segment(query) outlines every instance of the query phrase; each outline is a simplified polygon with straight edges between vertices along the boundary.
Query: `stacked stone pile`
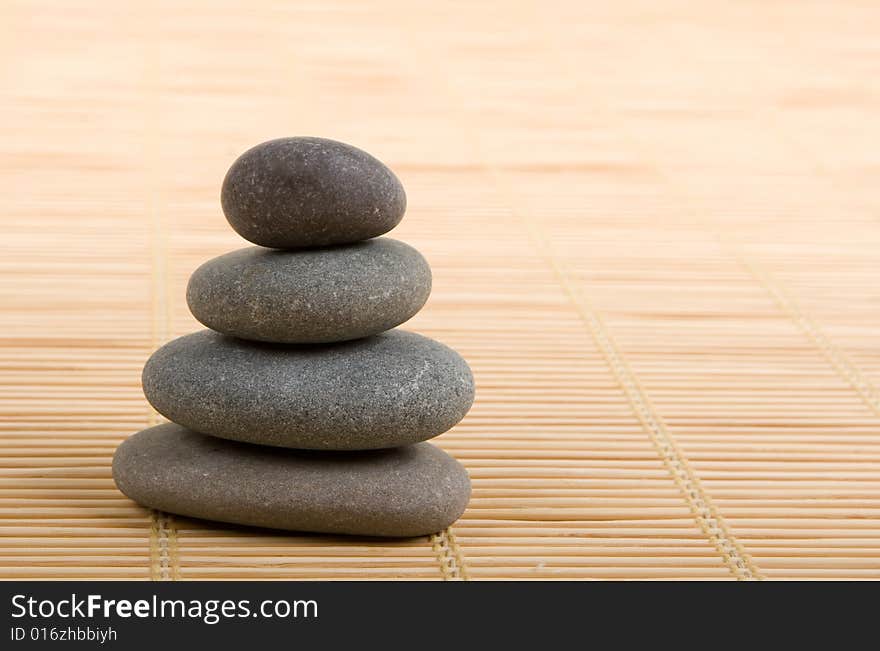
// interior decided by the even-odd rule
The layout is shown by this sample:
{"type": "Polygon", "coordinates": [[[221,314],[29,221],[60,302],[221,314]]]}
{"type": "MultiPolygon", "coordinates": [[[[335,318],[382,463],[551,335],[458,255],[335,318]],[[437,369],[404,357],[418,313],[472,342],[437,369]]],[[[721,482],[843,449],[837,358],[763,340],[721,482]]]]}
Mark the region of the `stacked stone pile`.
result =
{"type": "Polygon", "coordinates": [[[395,329],[423,308],[431,289],[431,270],[420,253],[405,243],[382,236],[401,221],[407,204],[402,184],[387,167],[367,153],[342,143],[318,138],[284,138],[257,145],[235,161],[224,179],[221,200],[227,220],[238,233],[258,246],[237,250],[204,263],[190,278],[186,298],[192,314],[209,329],[181,337],[156,350],[145,366],[142,379],[145,395],[156,410],[172,422],[135,433],[117,448],[112,472],[119,490],[143,505],[173,513],[227,522],[293,530],[385,536],[416,536],[441,530],[461,516],[471,493],[466,470],[446,453],[426,441],[446,431],[462,419],[474,400],[474,383],[469,367],[455,351],[422,335],[395,329]]]}

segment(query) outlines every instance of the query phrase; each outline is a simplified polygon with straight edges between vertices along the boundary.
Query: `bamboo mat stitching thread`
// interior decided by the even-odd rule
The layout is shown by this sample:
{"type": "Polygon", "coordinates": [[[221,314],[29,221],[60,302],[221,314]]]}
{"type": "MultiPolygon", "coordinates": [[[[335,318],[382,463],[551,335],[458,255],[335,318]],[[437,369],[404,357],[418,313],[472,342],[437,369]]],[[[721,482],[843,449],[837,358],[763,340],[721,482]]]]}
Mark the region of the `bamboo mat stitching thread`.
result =
{"type": "Polygon", "coordinates": [[[151,510],[150,544],[151,560],[151,579],[157,581],[172,581],[177,579],[176,562],[177,544],[175,528],[171,516],[160,511],[151,510]]]}
{"type": "MultiPolygon", "coordinates": [[[[745,254],[741,245],[726,237],[722,237],[722,243],[728,247],[739,262],[771,296],[776,303],[820,350],[835,370],[858,394],[874,414],[880,416],[880,393],[869,380],[848,357],[822,330],[816,321],[803,310],[791,294],[767,271],[745,254]]],[[[775,116],[772,111],[760,113],[774,127],[773,132],[789,147],[794,150],[799,159],[807,162],[816,176],[823,176],[834,185],[834,176],[821,161],[815,157],[795,140],[787,136],[777,123],[775,116]]]]}
{"type": "Polygon", "coordinates": [[[452,528],[448,527],[444,531],[434,534],[430,538],[432,548],[439,562],[442,576],[444,581],[462,580],[466,581],[470,580],[461,550],[455,538],[452,528]]]}
{"type": "MultiPolygon", "coordinates": [[[[762,268],[745,254],[739,243],[720,229],[714,219],[709,217],[709,224],[722,247],[729,253],[770,296],[776,304],[794,323],[820,351],[840,377],[851,386],[873,413],[880,416],[880,394],[864,374],[848,358],[821,329],[815,320],[803,311],[791,295],[762,268]]],[[[704,213],[696,208],[687,193],[656,163],[653,168],[665,182],[672,189],[692,215],[701,217],[704,213]]]]}
{"type": "MultiPolygon", "coordinates": [[[[153,350],[166,341],[168,336],[170,315],[167,308],[169,276],[167,272],[168,266],[167,247],[164,243],[161,221],[157,214],[156,199],[151,191],[150,205],[152,228],[153,259],[152,264],[152,295],[153,329],[152,346],[153,350]]],[[[150,510],[151,579],[155,581],[169,581],[178,579],[177,542],[177,532],[173,517],[158,510],[150,510]]],[[[148,423],[153,426],[159,423],[158,414],[149,407],[148,423]]]]}
{"type": "MultiPolygon", "coordinates": [[[[170,292],[169,256],[165,230],[165,223],[161,215],[158,194],[159,183],[157,178],[158,160],[155,143],[157,139],[157,112],[154,88],[158,79],[155,47],[148,47],[146,59],[146,90],[149,96],[146,130],[147,143],[145,149],[149,184],[148,201],[151,230],[151,271],[152,351],[167,340],[171,330],[170,292]]],[[[177,557],[177,531],[173,517],[158,510],[150,510],[151,579],[155,581],[172,581],[179,579],[179,563],[177,557]]],[[[159,424],[158,414],[149,406],[149,425],[159,424]]]]}
{"type": "MultiPolygon", "coordinates": [[[[876,415],[880,415],[880,394],[865,375],[861,372],[821,329],[816,321],[803,311],[791,295],[765,270],[745,254],[740,243],[720,228],[709,213],[708,223],[719,242],[728,252],[771,297],[776,304],[795,324],[820,351],[839,375],[856,391],[865,403],[876,415]]],[[[651,166],[660,179],[670,188],[689,213],[705,222],[706,211],[698,210],[688,193],[653,159],[651,166]]],[[[795,150],[798,155],[812,162],[814,171],[819,174],[828,175],[809,155],[788,138],[782,137],[783,141],[795,150]]],[[[631,143],[637,145],[640,143],[631,137],[631,143]]]]}
{"type": "MultiPolygon", "coordinates": [[[[690,214],[708,223],[722,247],[735,259],[770,296],[777,305],[794,323],[820,351],[829,362],[834,370],[854,389],[865,403],[875,414],[880,415],[880,394],[868,379],[848,358],[821,329],[816,321],[803,311],[794,299],[779,283],[774,281],[771,275],[747,256],[738,242],[722,230],[710,214],[697,209],[688,193],[654,160],[652,166],[658,176],[674,193],[690,214]],[[708,220],[705,219],[705,214],[709,214],[708,220]]],[[[814,170],[823,171],[813,160],[802,151],[797,152],[813,162],[814,170]]],[[[793,148],[800,150],[789,138],[782,139],[793,148]]],[[[640,143],[631,137],[631,143],[637,145],[640,143]]]]}
{"type": "MultiPolygon", "coordinates": [[[[726,563],[738,580],[760,580],[764,578],[753,561],[732,533],[669,432],[662,418],[653,406],[621,353],[599,315],[569,278],[570,274],[563,263],[554,256],[547,239],[533,219],[527,219],[520,215],[530,233],[553,268],[562,286],[578,310],[627,397],[640,422],[648,431],[661,457],[685,496],[689,507],[699,526],[721,554],[726,563]]],[[[580,71],[573,66],[574,59],[560,49],[560,41],[548,32],[547,43],[561,65],[569,70],[573,79],[578,79],[580,71]]],[[[614,113],[599,94],[591,94],[591,107],[610,120],[614,113]]],[[[536,7],[535,23],[545,28],[548,13],[536,7]]],[[[625,130],[623,136],[638,149],[638,141],[625,130]]],[[[492,168],[493,174],[504,183],[499,171],[492,168]]],[[[662,178],[667,178],[655,163],[655,168],[662,178]]]]}
{"type": "Polygon", "coordinates": [[[685,497],[689,508],[698,525],[721,555],[725,563],[738,580],[755,580],[763,577],[751,558],[743,549],[724,521],[681,451],[668,431],[662,418],[656,411],[607,329],[598,313],[589,304],[587,300],[571,281],[567,269],[551,252],[546,237],[530,219],[522,218],[524,223],[541,251],[550,263],[561,285],[579,313],[625,394],[638,420],[647,431],[664,463],[685,497]]]}
{"type": "Polygon", "coordinates": [[[778,305],[820,350],[835,370],[859,395],[868,407],[876,415],[880,416],[880,394],[868,379],[848,358],[820,328],[818,324],[805,312],[800,307],[790,294],[764,270],[738,250],[733,250],[738,260],[770,295],[778,305]]]}

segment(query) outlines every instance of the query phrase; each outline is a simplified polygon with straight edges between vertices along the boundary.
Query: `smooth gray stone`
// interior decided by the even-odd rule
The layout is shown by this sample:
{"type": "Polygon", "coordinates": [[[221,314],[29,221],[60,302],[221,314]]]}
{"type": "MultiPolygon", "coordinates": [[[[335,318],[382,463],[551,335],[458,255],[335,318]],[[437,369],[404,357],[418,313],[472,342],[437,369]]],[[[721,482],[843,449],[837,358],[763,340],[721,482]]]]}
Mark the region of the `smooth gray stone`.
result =
{"type": "Polygon", "coordinates": [[[426,440],[444,432],[461,420],[472,404],[474,393],[473,377],[466,362],[452,349],[418,334],[397,330],[343,343],[303,346],[250,342],[206,330],[178,338],[156,351],[144,367],[142,379],[145,396],[156,410],[173,422],[203,433],[251,443],[304,449],[355,450],[392,447],[426,440]]]}
{"type": "Polygon", "coordinates": [[[466,470],[448,454],[428,443],[366,452],[311,452],[278,449],[233,442],[199,434],[175,424],[163,424],[142,431],[125,440],[117,449],[113,461],[113,477],[121,492],[144,506],[187,516],[233,523],[299,531],[405,537],[430,534],[446,528],[463,513],[470,497],[470,483],[466,470]]]}
{"type": "Polygon", "coordinates": [[[378,239],[330,248],[284,251],[253,247],[232,252],[206,262],[192,274],[187,290],[187,302],[192,313],[202,324],[214,330],[246,339],[283,343],[321,343],[343,341],[379,333],[397,326],[414,316],[427,300],[431,287],[431,269],[418,251],[406,244],[389,238],[378,239]]]}
{"type": "Polygon", "coordinates": [[[226,173],[221,192],[222,208],[231,226],[244,238],[258,245],[275,248],[296,248],[350,243],[382,235],[396,226],[403,217],[406,206],[406,196],[400,181],[384,164],[364,151],[337,141],[312,137],[279,138],[257,145],[240,156],[226,173]]]}

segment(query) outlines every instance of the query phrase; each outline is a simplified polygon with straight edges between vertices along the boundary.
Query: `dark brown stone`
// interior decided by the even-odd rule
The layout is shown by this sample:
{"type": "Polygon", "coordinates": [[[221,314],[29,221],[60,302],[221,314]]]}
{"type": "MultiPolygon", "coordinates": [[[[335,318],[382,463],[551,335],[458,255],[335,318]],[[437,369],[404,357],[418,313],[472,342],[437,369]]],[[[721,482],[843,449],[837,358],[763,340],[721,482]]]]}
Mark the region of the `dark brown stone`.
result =
{"type": "Polygon", "coordinates": [[[222,184],[221,199],[223,210],[231,226],[245,239],[262,246],[286,249],[351,243],[382,235],[396,226],[403,217],[406,206],[406,196],[400,181],[384,164],[364,151],[337,141],[311,137],[294,137],[267,141],[243,153],[231,166],[222,184]]]}
{"type": "Polygon", "coordinates": [[[340,453],[296,451],[238,443],[196,433],[174,424],[164,424],[139,432],[120,444],[113,459],[113,477],[120,491],[144,506],[182,515],[232,523],[291,530],[376,536],[409,537],[434,533],[452,524],[463,512],[470,497],[470,483],[466,470],[448,454],[426,442],[394,449],[340,453]]]}
{"type": "Polygon", "coordinates": [[[388,237],[347,245],[297,251],[283,251],[254,247],[231,252],[206,262],[192,274],[187,291],[187,302],[194,316],[206,326],[223,333],[251,340],[282,343],[322,343],[344,341],[380,333],[401,324],[416,314],[428,298],[431,287],[431,271],[425,259],[411,246],[388,237]]]}
{"type": "Polygon", "coordinates": [[[469,366],[453,349],[422,335],[395,329],[381,334],[342,343],[300,346],[246,341],[207,330],[176,338],[155,352],[144,367],[142,378],[144,393],[156,410],[172,421],[199,432],[245,442],[302,449],[357,450],[391,447],[427,440],[449,429],[463,418],[474,400],[474,384],[469,366]]]}

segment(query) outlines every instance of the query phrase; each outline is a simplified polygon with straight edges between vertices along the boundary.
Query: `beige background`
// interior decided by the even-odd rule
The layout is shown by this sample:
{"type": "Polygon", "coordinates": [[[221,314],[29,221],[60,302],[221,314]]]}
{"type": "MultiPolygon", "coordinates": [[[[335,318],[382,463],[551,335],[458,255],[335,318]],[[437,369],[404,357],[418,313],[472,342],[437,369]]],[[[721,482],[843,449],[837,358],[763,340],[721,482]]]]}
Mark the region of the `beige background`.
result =
{"type": "Polygon", "coordinates": [[[877,578],[880,574],[880,119],[880,5],[874,2],[648,2],[416,3],[312,2],[7,2],[0,3],[0,306],[0,578],[473,578],[877,578]],[[350,142],[379,156],[399,174],[409,192],[409,213],[393,235],[422,249],[434,268],[435,288],[427,307],[406,326],[456,347],[473,364],[479,396],[469,418],[438,441],[467,465],[475,483],[471,507],[450,533],[396,543],[258,532],[151,513],[120,496],[110,480],[109,459],[119,440],[157,420],[140,393],[139,371],[151,349],[197,327],[182,299],[188,274],[203,260],[244,244],[227,226],[217,201],[220,181],[235,155],[263,139],[294,134],[322,135],[350,142]]]}

